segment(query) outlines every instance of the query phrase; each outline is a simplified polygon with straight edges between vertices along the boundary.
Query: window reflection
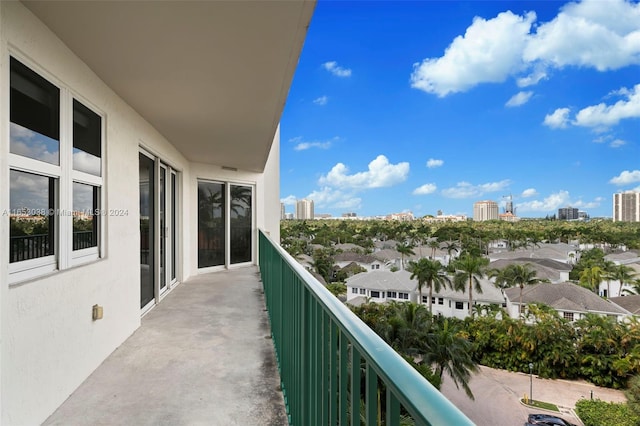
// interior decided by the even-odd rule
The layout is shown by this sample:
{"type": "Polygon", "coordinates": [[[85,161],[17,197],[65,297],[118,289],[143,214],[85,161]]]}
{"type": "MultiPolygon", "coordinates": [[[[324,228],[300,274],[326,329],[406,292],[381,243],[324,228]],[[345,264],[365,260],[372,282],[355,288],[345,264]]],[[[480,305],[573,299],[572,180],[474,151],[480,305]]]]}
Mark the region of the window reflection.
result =
{"type": "Polygon", "coordinates": [[[48,177],[10,169],[10,263],[54,255],[54,209],[55,179],[48,177]]]}
{"type": "Polygon", "coordinates": [[[98,176],[101,175],[101,117],[76,100],[73,100],[73,168],[76,170],[98,176]]]}
{"type": "Polygon", "coordinates": [[[98,207],[98,188],[93,186],[74,182],[73,185],[73,250],[79,250],[91,247],[96,247],[98,238],[97,228],[98,216],[96,215],[98,207]]]}
{"type": "Polygon", "coordinates": [[[221,183],[205,182],[198,182],[198,267],[201,268],[221,265],[225,265],[225,216],[224,212],[225,200],[225,185],[221,183]]]}
{"type": "Polygon", "coordinates": [[[230,229],[230,263],[251,262],[252,242],[251,234],[252,228],[252,214],[251,210],[252,200],[252,188],[248,186],[231,185],[230,190],[230,220],[231,224],[230,229]]]}
{"type": "Polygon", "coordinates": [[[53,164],[59,165],[60,112],[59,114],[60,92],[58,88],[12,57],[10,71],[10,152],[19,155],[53,164]]]}

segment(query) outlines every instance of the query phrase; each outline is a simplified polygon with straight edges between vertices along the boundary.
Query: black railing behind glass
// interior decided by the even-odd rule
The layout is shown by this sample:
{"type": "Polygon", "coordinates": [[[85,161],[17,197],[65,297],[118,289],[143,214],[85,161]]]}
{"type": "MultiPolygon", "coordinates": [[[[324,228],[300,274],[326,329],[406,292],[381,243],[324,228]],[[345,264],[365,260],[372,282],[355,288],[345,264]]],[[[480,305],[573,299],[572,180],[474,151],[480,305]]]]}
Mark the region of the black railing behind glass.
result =
{"type": "Polygon", "coordinates": [[[43,257],[53,253],[50,248],[49,234],[37,234],[36,235],[16,236],[10,236],[10,261],[11,263],[43,257]]]}
{"type": "Polygon", "coordinates": [[[73,232],[73,250],[78,250],[92,247],[96,246],[94,239],[94,231],[79,231],[77,232],[73,232]]]}

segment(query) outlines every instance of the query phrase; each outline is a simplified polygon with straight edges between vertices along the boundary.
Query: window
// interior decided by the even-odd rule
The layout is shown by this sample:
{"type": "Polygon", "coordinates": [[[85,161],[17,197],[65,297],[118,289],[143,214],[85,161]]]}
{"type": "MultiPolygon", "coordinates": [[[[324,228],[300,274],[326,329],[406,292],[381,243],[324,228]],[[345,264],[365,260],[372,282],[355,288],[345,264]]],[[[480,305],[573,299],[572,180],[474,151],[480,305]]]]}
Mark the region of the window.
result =
{"type": "Polygon", "coordinates": [[[438,303],[439,305],[443,305],[444,303],[444,299],[442,298],[438,298],[438,303]]]}
{"type": "Polygon", "coordinates": [[[563,315],[564,319],[570,322],[573,322],[574,320],[574,313],[572,312],[564,312],[563,315]]]}
{"type": "Polygon", "coordinates": [[[391,291],[387,292],[387,297],[390,298],[395,298],[397,297],[397,293],[394,291],[391,291]]]}
{"type": "Polygon", "coordinates": [[[436,298],[434,297],[432,297],[432,299],[431,303],[434,304],[436,303],[436,298]]]}
{"type": "Polygon", "coordinates": [[[422,296],[422,303],[428,303],[428,296],[422,296]]]}
{"type": "Polygon", "coordinates": [[[55,85],[12,56],[10,62],[10,99],[9,148],[10,204],[9,263],[10,281],[15,282],[91,260],[99,257],[100,204],[102,183],[103,120],[101,116],[72,96],[68,89],[55,85]],[[61,105],[70,105],[68,111],[61,109],[61,105]]]}
{"type": "Polygon", "coordinates": [[[360,289],[360,294],[362,295],[366,295],[366,290],[364,289],[360,289]]]}
{"type": "Polygon", "coordinates": [[[398,293],[399,300],[400,299],[408,300],[408,293],[405,293],[402,292],[398,293]]]}
{"type": "Polygon", "coordinates": [[[356,288],[352,288],[352,293],[356,294],[358,293],[358,289],[356,288]]]}
{"type": "Polygon", "coordinates": [[[455,302],[455,309],[461,310],[464,309],[464,303],[462,302],[455,302]]]}
{"type": "Polygon", "coordinates": [[[380,292],[378,291],[371,291],[370,293],[370,297],[375,298],[379,298],[380,296],[380,292]]]}

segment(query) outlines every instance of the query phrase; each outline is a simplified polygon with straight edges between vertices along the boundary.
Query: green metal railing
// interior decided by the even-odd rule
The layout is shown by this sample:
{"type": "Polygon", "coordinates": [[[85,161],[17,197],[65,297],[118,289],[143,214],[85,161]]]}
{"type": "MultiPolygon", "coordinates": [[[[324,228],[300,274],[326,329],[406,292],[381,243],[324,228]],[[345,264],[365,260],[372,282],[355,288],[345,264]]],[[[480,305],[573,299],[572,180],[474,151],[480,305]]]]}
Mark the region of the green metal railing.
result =
{"type": "Polygon", "coordinates": [[[290,424],[297,426],[330,425],[373,426],[396,426],[408,414],[417,425],[473,425],[470,420],[354,314],[346,307],[283,249],[261,231],[259,237],[259,262],[281,381],[290,424]]]}

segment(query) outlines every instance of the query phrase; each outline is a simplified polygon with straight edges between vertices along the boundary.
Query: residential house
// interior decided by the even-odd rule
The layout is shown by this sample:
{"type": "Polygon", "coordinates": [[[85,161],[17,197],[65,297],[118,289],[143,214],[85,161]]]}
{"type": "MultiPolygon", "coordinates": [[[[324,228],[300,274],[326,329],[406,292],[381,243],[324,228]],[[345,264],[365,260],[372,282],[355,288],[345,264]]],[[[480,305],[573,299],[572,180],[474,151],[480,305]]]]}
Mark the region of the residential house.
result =
{"type": "Polygon", "coordinates": [[[256,264],[258,227],[279,241],[279,120],[315,4],[311,2],[66,2],[4,1],[0,3],[0,78],[3,96],[0,106],[0,211],[9,212],[0,223],[0,325],[1,331],[0,352],[0,424],[24,425],[41,423],[119,346],[141,325],[141,318],[181,282],[199,273],[256,264]],[[14,212],[42,225],[37,234],[25,226],[26,236],[10,230],[22,225],[14,212]]]}
{"type": "Polygon", "coordinates": [[[364,274],[364,273],[355,275],[347,279],[346,283],[347,287],[347,303],[351,303],[356,297],[365,298],[371,302],[382,303],[390,301],[406,301],[417,302],[416,293],[417,282],[410,279],[410,273],[406,271],[400,271],[394,272],[377,270],[372,272],[364,274]]]}
{"type": "MultiPolygon", "coordinates": [[[[463,319],[468,316],[469,300],[468,288],[463,292],[454,290],[447,286],[443,286],[439,292],[433,291],[432,296],[432,314],[447,317],[453,317],[463,319]]],[[[480,279],[481,293],[475,290],[475,285],[472,292],[473,306],[488,305],[495,305],[504,306],[505,302],[505,298],[500,289],[496,288],[494,284],[488,279],[480,279]]],[[[428,289],[425,287],[422,292],[422,304],[428,304],[428,289]]]]}
{"type": "Polygon", "coordinates": [[[589,313],[614,317],[620,322],[631,313],[616,304],[602,298],[588,289],[569,282],[550,284],[545,283],[525,286],[522,292],[522,305],[520,305],[520,287],[509,288],[505,290],[507,301],[507,311],[511,317],[518,318],[520,312],[526,311],[526,305],[532,303],[541,303],[549,306],[554,309],[567,320],[572,322],[582,318],[589,313]]]}
{"type": "Polygon", "coordinates": [[[385,261],[381,260],[375,256],[356,253],[354,252],[342,252],[344,253],[339,253],[334,256],[334,263],[341,268],[342,268],[354,262],[368,271],[376,271],[380,270],[385,271],[390,269],[385,261]]]}
{"type": "Polygon", "coordinates": [[[524,258],[537,259],[549,259],[568,264],[574,264],[578,259],[579,252],[578,247],[564,243],[542,243],[537,246],[530,246],[526,248],[520,248],[513,250],[494,249],[488,254],[491,261],[502,259],[524,258]]]}

